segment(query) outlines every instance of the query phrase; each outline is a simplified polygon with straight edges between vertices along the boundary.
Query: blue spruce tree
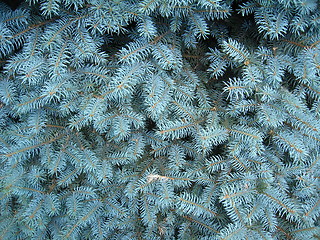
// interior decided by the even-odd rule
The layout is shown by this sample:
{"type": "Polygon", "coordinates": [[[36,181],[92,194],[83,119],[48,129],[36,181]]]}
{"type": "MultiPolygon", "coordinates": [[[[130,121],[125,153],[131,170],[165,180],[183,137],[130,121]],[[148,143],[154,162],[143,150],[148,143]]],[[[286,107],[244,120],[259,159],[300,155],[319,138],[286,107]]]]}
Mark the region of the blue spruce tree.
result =
{"type": "Polygon", "coordinates": [[[100,240],[151,239],[211,240],[270,239],[320,239],[319,219],[320,211],[320,2],[316,0],[104,0],[27,0],[14,9],[0,2],[0,240],[67,239],[100,240]]]}

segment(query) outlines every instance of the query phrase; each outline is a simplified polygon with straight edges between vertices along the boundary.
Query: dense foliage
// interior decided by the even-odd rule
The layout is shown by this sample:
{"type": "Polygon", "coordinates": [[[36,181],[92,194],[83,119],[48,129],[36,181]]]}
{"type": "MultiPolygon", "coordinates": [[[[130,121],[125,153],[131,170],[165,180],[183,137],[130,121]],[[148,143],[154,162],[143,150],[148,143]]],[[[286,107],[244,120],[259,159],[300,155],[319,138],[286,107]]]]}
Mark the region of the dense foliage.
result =
{"type": "Polygon", "coordinates": [[[320,196],[319,192],[320,156],[320,3],[316,0],[109,0],[27,0],[13,10],[0,2],[0,239],[182,239],[210,240],[215,239],[319,239],[320,196]]]}

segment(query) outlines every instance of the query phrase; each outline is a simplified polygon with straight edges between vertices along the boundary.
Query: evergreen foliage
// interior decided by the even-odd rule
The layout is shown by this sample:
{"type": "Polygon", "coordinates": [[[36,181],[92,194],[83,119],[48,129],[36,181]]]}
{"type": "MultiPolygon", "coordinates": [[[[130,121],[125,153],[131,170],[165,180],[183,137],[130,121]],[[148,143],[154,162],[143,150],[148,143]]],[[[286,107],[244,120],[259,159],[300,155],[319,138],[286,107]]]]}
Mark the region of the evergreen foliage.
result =
{"type": "Polygon", "coordinates": [[[0,235],[0,239],[160,239],[238,240],[243,239],[319,239],[320,193],[320,3],[316,0],[106,0],[27,0],[14,10],[0,2],[0,235]]]}

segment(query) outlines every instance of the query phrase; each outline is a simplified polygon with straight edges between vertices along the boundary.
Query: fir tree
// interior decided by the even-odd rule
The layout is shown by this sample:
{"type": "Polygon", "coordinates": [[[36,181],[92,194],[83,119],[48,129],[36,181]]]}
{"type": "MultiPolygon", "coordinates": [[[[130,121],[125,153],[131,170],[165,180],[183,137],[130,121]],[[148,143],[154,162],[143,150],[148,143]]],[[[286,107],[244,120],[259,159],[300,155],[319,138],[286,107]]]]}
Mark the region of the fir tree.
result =
{"type": "Polygon", "coordinates": [[[319,239],[320,192],[320,3],[316,0],[123,0],[27,0],[14,10],[0,2],[0,239],[187,239],[209,240],[214,239],[319,239]]]}

